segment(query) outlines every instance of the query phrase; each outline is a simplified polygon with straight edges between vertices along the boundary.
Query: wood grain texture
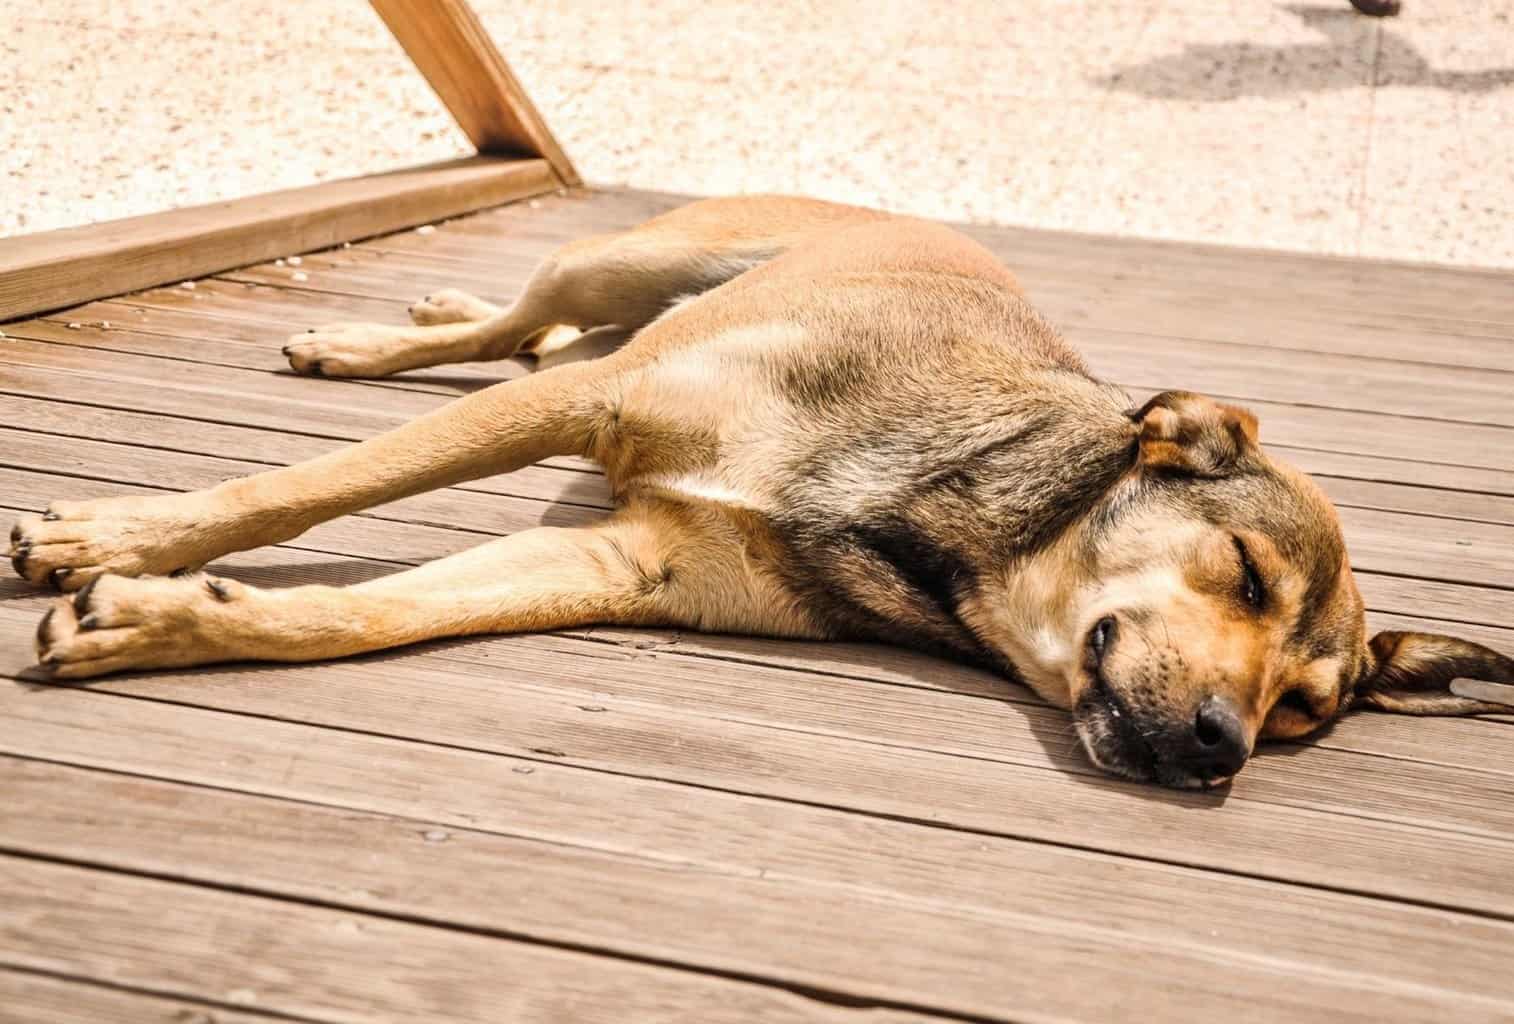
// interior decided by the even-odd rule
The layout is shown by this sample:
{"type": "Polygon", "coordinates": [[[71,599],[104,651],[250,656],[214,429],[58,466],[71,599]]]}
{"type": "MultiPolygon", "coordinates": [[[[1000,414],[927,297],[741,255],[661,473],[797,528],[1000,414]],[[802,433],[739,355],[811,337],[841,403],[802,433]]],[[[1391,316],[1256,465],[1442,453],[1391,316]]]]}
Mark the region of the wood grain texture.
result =
{"type": "Polygon", "coordinates": [[[547,191],[557,185],[545,160],[477,157],[115,221],[0,240],[0,321],[163,283],[194,278],[235,267],[384,233],[547,191]]]}
{"type": "MultiPolygon", "coordinates": [[[[1514,1016],[1514,804],[1514,716],[1465,721],[1354,713],[1308,744],[1268,744],[1226,794],[1171,793],[1103,778],[1084,759],[1062,713],[988,673],[889,648],[605,628],[440,642],[323,666],[226,666],[53,688],[17,682],[46,595],[0,579],[0,852],[0,1001],[43,1021],[67,1019],[69,997],[104,1020],[203,1009],[236,1024],[277,1013],[310,1020],[421,1019],[546,1019],[855,1020],[1244,1019],[1494,1020],[1514,1016]]],[[[1372,628],[1445,631],[1514,651],[1514,466],[1503,390],[1514,339],[1514,309],[1501,276],[974,227],[1081,346],[1138,400],[1168,384],[1204,387],[1252,405],[1278,454],[1312,472],[1340,509],[1372,628]]],[[[186,489],[320,454],[531,368],[524,362],[443,367],[365,383],[298,378],[283,371],[277,348],[303,326],[345,320],[401,321],[408,301],[446,284],[508,302],[538,258],[570,239],[631,225],[683,201],[675,196],[614,192],[559,195],[308,257],[300,268],[254,263],[187,289],[155,288],[9,326],[0,354],[0,508],[38,510],[49,500],[186,489]]],[[[610,505],[602,476],[576,459],[410,498],[320,526],[287,545],[228,556],[216,570],[259,586],[359,582],[535,524],[585,521],[610,505]]]]}
{"type": "Polygon", "coordinates": [[[187,1024],[264,1024],[289,1019],[245,1010],[228,1008],[224,1003],[178,998],[168,998],[105,986],[91,979],[65,978],[0,967],[0,1024],[187,1024]]]}
{"type": "MultiPolygon", "coordinates": [[[[1115,1009],[1197,1020],[1243,994],[1259,1018],[1285,1018],[1326,1002],[1350,1001],[1361,1020],[1392,1012],[1406,995],[1420,1012],[1475,1013],[1497,1009],[1514,991],[1498,974],[1498,951],[1512,942],[1510,926],[1344,895],[1317,894],[1307,907],[1285,905],[1288,889],[1263,883],[1002,840],[976,843],[917,826],[885,824],[875,845],[847,836],[842,814],[798,808],[775,811],[798,840],[764,871],[719,857],[690,862],[688,847],[599,848],[7,758],[15,817],[0,823],[0,848],[89,861],[104,847],[126,851],[112,861],[134,870],[377,913],[523,935],[638,957],[671,958],[706,970],[765,975],[858,998],[909,1001],[931,996],[947,1009],[975,1015],[1021,1017],[1051,1012],[1073,1017],[1106,1017],[1115,1009]],[[1213,917],[1237,914],[1258,899],[1278,907],[1262,927],[1292,945],[1276,962],[1256,963],[1236,954],[1235,934],[1161,911],[1163,901],[1206,906],[1213,917]],[[961,857],[1007,880],[999,892],[983,893],[959,877],[935,878],[929,865],[961,857]],[[1456,952],[1457,971],[1395,960],[1392,949],[1406,940],[1456,952]],[[801,856],[807,826],[825,835],[827,858],[813,863],[801,856]],[[982,949],[1015,949],[1014,972],[991,969],[982,949]],[[364,850],[361,885],[351,878],[352,850],[364,850]],[[1120,957],[1133,934],[1141,936],[1147,953],[1120,957]],[[120,816],[97,822],[90,810],[106,803],[120,816]],[[298,865],[280,854],[293,841],[303,850],[298,865]],[[1184,1009],[1174,1012],[1165,993],[1184,991],[1184,1009]],[[1075,958],[1088,966],[1076,973],[1059,969],[1075,958]],[[1104,919],[1087,913],[1088,904],[1106,908],[1104,919]]],[[[608,834],[615,821],[594,823],[608,834]]]]}
{"type": "MultiPolygon", "coordinates": [[[[212,996],[299,1019],[320,1021],[393,1020],[495,1024],[501,1020],[535,1022],[714,1021],[845,1022],[863,1013],[771,988],[505,939],[279,901],[18,858],[0,857],[0,953],[14,964],[39,970],[100,977],[121,985],[191,997],[212,996]]],[[[922,1018],[922,1014],[879,1014],[889,1024],[922,1018]]]]}
{"type": "Polygon", "coordinates": [[[580,185],[578,173],[466,0],[372,0],[372,5],[480,153],[530,155],[545,158],[564,185],[580,185]]]}

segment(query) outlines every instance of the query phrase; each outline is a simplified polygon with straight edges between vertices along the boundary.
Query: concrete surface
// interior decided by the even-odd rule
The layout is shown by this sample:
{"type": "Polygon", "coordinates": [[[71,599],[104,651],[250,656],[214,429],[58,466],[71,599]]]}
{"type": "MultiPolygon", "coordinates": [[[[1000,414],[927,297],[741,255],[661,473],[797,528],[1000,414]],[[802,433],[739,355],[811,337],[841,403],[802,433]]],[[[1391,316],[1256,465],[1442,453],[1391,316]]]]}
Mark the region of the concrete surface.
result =
{"type": "MultiPolygon", "coordinates": [[[[588,180],[686,192],[799,191],[939,217],[1472,265],[1514,266],[1514,0],[1407,0],[1402,17],[1381,22],[1355,15],[1344,0],[1305,2],[1091,4],[1028,0],[1005,3],[681,0],[567,0],[530,4],[476,0],[476,7],[588,180]]],[[[363,0],[209,2],[205,0],[8,0],[0,11],[0,234],[36,231],[446,158],[469,147],[363,0]]]]}

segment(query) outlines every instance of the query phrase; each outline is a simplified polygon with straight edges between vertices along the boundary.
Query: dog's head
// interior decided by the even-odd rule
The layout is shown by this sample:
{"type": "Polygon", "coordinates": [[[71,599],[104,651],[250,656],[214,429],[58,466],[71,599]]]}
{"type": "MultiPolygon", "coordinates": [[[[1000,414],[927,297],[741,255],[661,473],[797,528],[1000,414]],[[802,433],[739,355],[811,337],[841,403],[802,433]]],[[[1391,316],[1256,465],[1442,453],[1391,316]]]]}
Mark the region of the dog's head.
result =
{"type": "Polygon", "coordinates": [[[1036,687],[1071,706],[1079,735],[1096,765],[1115,773],[1177,786],[1209,786],[1225,781],[1241,768],[1259,738],[1292,738],[1309,734],[1351,707],[1366,706],[1416,714],[1468,714],[1510,710],[1453,695],[1448,684],[1458,676],[1514,684],[1514,661],[1482,646],[1448,637],[1410,633],[1381,633],[1367,640],[1363,605],[1352,575],[1336,514],[1327,499],[1304,474],[1271,460],[1257,444],[1257,422],[1251,413],[1184,392],[1166,392],[1131,414],[1133,466],[1076,533],[1073,580],[1056,602],[1062,610],[1040,646],[1055,653],[1041,664],[1053,674],[1036,687]]]}

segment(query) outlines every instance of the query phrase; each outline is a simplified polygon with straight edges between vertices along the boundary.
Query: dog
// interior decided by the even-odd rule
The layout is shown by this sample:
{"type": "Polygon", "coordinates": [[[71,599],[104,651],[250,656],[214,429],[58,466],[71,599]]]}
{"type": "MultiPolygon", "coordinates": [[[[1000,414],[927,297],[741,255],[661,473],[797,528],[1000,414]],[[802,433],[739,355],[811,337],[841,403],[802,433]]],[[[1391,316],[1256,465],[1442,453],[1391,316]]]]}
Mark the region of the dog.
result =
{"type": "Polygon", "coordinates": [[[871,638],[992,667],[1070,712],[1091,761],[1111,773],[1183,788],[1222,785],[1243,766],[1259,738],[1301,738],[1357,705],[1416,714],[1476,714],[1504,708],[1450,692],[1457,677],[1514,684],[1514,660],[1468,641],[1418,633],[1365,634],[1364,613],[1333,506],[1307,477],[1263,452],[1252,413],[1187,392],[1163,392],[1134,410],[1126,394],[1099,379],[1025,299],[1012,273],[979,244],[939,224],[853,207],[782,196],[696,201],[627,232],[567,244],[536,268],[519,298],[505,309],[451,290],[411,307],[413,326],[337,325],[295,336],[283,352],[298,373],[369,378],[442,363],[536,353],[547,367],[459,399],[394,431],[310,461],[184,494],[56,503],[13,529],[11,559],[20,576],[74,593],[51,606],[36,632],[40,671],[57,680],[233,660],[310,661],[450,636],[620,623],[810,639],[871,638]],[[614,494],[615,510],[590,527],[531,529],[396,575],[347,587],[263,589],[193,571],[227,553],[289,540],[325,519],[570,453],[601,464],[614,494]]]}

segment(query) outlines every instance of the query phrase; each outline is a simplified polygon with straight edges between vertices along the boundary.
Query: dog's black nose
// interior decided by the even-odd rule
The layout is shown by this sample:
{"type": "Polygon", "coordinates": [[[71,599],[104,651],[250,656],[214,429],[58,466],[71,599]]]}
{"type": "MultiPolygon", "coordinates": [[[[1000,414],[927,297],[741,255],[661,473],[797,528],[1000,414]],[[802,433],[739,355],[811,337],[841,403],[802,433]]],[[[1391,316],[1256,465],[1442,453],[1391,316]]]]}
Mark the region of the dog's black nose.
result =
{"type": "Polygon", "coordinates": [[[1218,697],[1209,697],[1200,706],[1196,715],[1190,748],[1183,759],[1184,764],[1196,774],[1207,779],[1221,779],[1235,774],[1243,765],[1249,753],[1249,744],[1244,725],[1239,716],[1228,702],[1218,697]]]}

